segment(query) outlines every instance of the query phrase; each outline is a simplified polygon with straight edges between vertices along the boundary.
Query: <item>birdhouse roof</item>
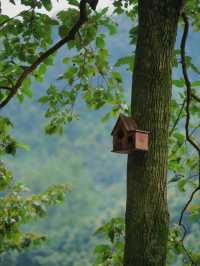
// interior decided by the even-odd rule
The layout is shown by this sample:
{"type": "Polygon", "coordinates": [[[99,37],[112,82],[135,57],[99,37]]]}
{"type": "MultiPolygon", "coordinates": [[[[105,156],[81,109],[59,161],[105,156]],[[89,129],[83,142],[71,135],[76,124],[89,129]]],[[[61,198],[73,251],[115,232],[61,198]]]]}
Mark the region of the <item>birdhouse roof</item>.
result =
{"type": "Polygon", "coordinates": [[[137,125],[134,119],[130,117],[128,117],[122,114],[120,114],[118,119],[112,131],[111,135],[113,135],[114,132],[117,128],[120,121],[121,121],[124,127],[128,132],[137,130],[137,125]]]}

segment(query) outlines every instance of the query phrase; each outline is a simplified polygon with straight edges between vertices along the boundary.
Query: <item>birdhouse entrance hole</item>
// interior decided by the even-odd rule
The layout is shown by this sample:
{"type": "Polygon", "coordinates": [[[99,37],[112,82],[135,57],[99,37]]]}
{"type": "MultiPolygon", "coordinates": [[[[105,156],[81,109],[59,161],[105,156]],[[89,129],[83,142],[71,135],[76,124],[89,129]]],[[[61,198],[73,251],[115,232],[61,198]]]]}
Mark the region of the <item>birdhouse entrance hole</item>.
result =
{"type": "Polygon", "coordinates": [[[133,144],[133,136],[128,136],[128,144],[131,145],[133,144]]]}

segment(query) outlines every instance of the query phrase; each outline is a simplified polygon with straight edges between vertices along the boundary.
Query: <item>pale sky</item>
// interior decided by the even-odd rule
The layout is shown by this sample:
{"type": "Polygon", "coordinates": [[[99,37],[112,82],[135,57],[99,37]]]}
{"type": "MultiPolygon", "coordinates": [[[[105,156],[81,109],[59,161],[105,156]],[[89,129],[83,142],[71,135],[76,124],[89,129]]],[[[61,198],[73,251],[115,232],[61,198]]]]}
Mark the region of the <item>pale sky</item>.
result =
{"type": "MultiPolygon", "coordinates": [[[[24,9],[24,6],[21,5],[19,0],[16,0],[16,5],[11,4],[8,0],[1,0],[2,9],[2,13],[8,15],[12,17],[14,16],[24,9]]],[[[52,0],[53,6],[53,8],[51,12],[49,13],[52,15],[56,13],[60,10],[66,10],[68,5],[67,2],[67,0],[59,0],[59,2],[56,0],[52,0]]],[[[102,8],[107,6],[111,6],[113,0],[99,0],[98,7],[98,8],[102,8]]]]}

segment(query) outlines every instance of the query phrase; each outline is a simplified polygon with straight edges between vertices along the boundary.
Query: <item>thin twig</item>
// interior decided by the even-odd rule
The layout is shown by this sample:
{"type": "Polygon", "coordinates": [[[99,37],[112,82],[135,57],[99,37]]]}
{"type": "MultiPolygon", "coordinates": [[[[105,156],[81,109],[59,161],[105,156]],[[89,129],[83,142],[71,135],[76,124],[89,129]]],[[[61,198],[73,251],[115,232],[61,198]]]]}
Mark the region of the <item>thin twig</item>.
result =
{"type": "Polygon", "coordinates": [[[26,69],[20,76],[16,82],[11,93],[0,103],[0,109],[1,109],[6,105],[7,105],[10,100],[15,96],[18,90],[21,86],[24,80],[43,62],[51,55],[53,54],[64,45],[70,41],[74,40],[77,33],[82,26],[87,20],[87,13],[86,4],[89,3],[88,0],[81,0],[80,3],[79,10],[80,8],[80,15],[78,20],[65,37],[59,41],[48,50],[40,55],[33,64],[26,69]]]}
{"type": "Polygon", "coordinates": [[[200,124],[198,124],[198,125],[194,127],[192,131],[190,132],[190,136],[192,136],[196,131],[196,130],[200,128],[200,124]]]}
{"type": "Polygon", "coordinates": [[[178,115],[176,121],[175,121],[173,126],[169,133],[169,135],[170,137],[173,133],[181,118],[181,116],[185,106],[186,101],[185,98],[182,104],[178,115]]]}
{"type": "Polygon", "coordinates": [[[179,220],[179,225],[183,224],[182,223],[183,217],[185,212],[192,201],[196,193],[200,188],[200,186],[199,186],[194,190],[193,190],[191,194],[189,199],[183,209],[182,208],[181,214],[179,220]]]}
{"type": "Polygon", "coordinates": [[[194,99],[198,102],[200,103],[200,97],[199,97],[193,93],[191,95],[193,99],[194,99]]]}

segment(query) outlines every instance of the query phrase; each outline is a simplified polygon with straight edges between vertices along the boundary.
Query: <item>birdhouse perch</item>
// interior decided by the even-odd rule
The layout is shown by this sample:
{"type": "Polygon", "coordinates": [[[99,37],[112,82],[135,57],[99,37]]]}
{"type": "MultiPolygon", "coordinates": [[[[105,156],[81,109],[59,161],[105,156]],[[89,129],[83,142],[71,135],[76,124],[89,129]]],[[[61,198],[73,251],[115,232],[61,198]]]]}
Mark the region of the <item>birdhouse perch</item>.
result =
{"type": "Polygon", "coordinates": [[[136,123],[134,119],[130,117],[128,117],[122,114],[121,113],[113,129],[111,134],[113,137],[113,148],[112,152],[120,153],[124,154],[128,154],[132,153],[136,151],[144,152],[148,151],[149,136],[149,132],[147,131],[139,130],[136,123]]]}

